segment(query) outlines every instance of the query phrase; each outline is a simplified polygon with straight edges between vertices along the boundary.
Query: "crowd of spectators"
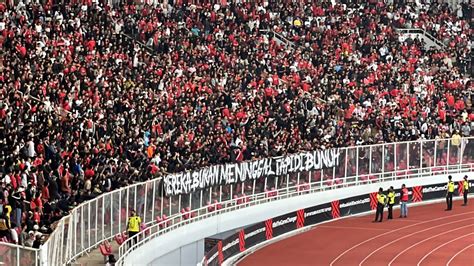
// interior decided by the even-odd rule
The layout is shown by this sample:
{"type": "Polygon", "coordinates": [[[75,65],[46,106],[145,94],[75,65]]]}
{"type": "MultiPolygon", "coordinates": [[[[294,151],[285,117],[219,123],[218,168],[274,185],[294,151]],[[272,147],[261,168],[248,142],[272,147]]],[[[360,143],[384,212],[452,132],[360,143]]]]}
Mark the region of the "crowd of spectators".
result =
{"type": "Polygon", "coordinates": [[[210,165],[326,148],[421,139],[448,138],[455,134],[471,137],[474,128],[473,91],[467,64],[472,43],[469,16],[472,6],[464,5],[454,11],[444,4],[390,4],[372,0],[364,4],[319,3],[315,1],[227,3],[196,5],[179,1],[149,5],[125,3],[113,7],[90,1],[83,4],[76,2],[55,6],[21,2],[12,7],[0,3],[0,179],[0,234],[18,243],[22,238],[8,232],[26,233],[23,241],[37,247],[41,233],[50,233],[52,224],[78,203],[119,187],[161,175],[210,165]],[[396,28],[421,27],[446,44],[438,49],[429,49],[417,38],[400,42],[396,28]]]}

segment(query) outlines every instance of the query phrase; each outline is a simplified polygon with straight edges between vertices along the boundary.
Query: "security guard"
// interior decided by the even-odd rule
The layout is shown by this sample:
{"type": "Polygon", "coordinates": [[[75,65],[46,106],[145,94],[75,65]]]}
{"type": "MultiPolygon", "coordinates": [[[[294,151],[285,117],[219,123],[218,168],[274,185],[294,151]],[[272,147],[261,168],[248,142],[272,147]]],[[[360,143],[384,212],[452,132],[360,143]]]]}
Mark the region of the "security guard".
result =
{"type": "Polygon", "coordinates": [[[388,200],[388,218],[386,219],[393,219],[393,207],[395,203],[395,193],[392,185],[389,189],[388,196],[387,194],[388,200]]]}
{"type": "Polygon", "coordinates": [[[450,174],[448,177],[449,180],[447,184],[447,192],[446,199],[447,207],[446,211],[448,211],[452,210],[452,206],[453,196],[455,189],[455,185],[453,181],[452,182],[452,177],[450,174]]]}
{"type": "Polygon", "coordinates": [[[374,221],[372,222],[382,222],[383,216],[383,210],[387,202],[387,196],[383,194],[383,189],[379,187],[379,191],[377,195],[377,203],[376,216],[374,221]]]}
{"type": "Polygon", "coordinates": [[[129,238],[132,238],[132,242],[131,244],[132,246],[137,243],[137,239],[134,236],[138,234],[140,230],[141,218],[136,214],[135,210],[131,210],[131,215],[128,220],[127,227],[128,234],[129,238]]]}
{"type": "Polygon", "coordinates": [[[463,197],[464,201],[463,206],[466,206],[467,204],[467,199],[469,191],[469,187],[468,176],[466,175],[464,176],[463,185],[462,183],[463,187],[463,197]]]}

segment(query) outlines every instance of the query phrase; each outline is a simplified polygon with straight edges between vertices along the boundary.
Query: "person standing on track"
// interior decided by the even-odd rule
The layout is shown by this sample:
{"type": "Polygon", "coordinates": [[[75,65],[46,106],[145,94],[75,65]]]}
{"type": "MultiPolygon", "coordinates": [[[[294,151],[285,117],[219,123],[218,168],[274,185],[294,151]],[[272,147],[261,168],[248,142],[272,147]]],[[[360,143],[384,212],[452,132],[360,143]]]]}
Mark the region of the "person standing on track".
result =
{"type": "Polygon", "coordinates": [[[406,218],[408,213],[407,203],[408,203],[409,196],[409,192],[404,183],[402,186],[400,194],[400,203],[401,205],[400,210],[401,210],[400,214],[400,218],[406,218]]]}
{"type": "Polygon", "coordinates": [[[455,188],[454,182],[452,181],[452,177],[450,174],[448,177],[449,180],[447,184],[447,192],[446,199],[447,207],[446,211],[448,211],[452,210],[452,206],[453,196],[455,188]]]}
{"type": "Polygon", "coordinates": [[[388,196],[387,194],[388,200],[388,215],[387,219],[393,219],[393,207],[395,203],[395,193],[393,189],[393,186],[391,186],[388,191],[388,196]]]}
{"type": "Polygon", "coordinates": [[[383,210],[387,202],[387,197],[384,193],[383,195],[383,189],[381,188],[380,187],[377,196],[377,203],[376,216],[374,221],[372,222],[382,222],[383,218],[383,210]]]}
{"type": "Polygon", "coordinates": [[[462,206],[467,206],[467,199],[469,191],[469,187],[468,176],[466,175],[464,176],[463,185],[463,196],[464,202],[462,206]]]}

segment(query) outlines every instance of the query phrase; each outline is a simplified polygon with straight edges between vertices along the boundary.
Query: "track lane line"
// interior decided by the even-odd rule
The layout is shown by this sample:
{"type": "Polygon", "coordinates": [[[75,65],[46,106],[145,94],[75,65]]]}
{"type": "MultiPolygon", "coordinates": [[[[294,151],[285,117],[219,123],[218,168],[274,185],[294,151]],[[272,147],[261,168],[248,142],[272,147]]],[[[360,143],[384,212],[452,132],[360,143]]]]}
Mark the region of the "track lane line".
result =
{"type": "Polygon", "coordinates": [[[391,245],[392,244],[400,241],[400,240],[408,238],[419,233],[428,231],[433,229],[460,222],[470,220],[472,220],[472,218],[468,218],[466,219],[458,220],[446,223],[441,224],[423,229],[423,230],[412,233],[396,239],[388,243],[387,243],[371,252],[371,253],[364,258],[359,264],[359,266],[360,266],[374,254],[386,247],[391,245]]]}
{"type": "Polygon", "coordinates": [[[450,266],[449,265],[455,258],[456,257],[463,252],[471,247],[473,247],[474,245],[474,244],[471,244],[467,246],[461,250],[451,257],[449,261],[447,262],[446,266],[450,266]]]}
{"type": "Polygon", "coordinates": [[[425,239],[410,246],[403,250],[399,253],[389,262],[388,266],[392,266],[390,265],[400,256],[408,250],[420,244],[437,237],[445,234],[469,227],[470,227],[474,226],[474,224],[470,224],[465,226],[464,226],[453,229],[430,237],[425,239]]]}
{"type": "Polygon", "coordinates": [[[373,240],[391,233],[397,232],[404,229],[413,227],[419,225],[435,221],[446,219],[453,217],[462,216],[462,215],[474,213],[474,211],[458,214],[437,218],[406,226],[383,233],[384,234],[377,235],[369,239],[367,239],[357,244],[346,250],[333,260],[330,264],[330,266],[333,266],[335,262],[336,262],[342,257],[349,252],[358,247],[373,240]]]}
{"type": "Polygon", "coordinates": [[[465,235],[464,235],[460,237],[453,239],[439,246],[432,250],[428,253],[421,259],[420,260],[417,264],[417,266],[421,266],[419,265],[431,254],[437,250],[449,244],[458,240],[466,237],[472,235],[474,235],[474,233],[470,233],[465,235]]]}

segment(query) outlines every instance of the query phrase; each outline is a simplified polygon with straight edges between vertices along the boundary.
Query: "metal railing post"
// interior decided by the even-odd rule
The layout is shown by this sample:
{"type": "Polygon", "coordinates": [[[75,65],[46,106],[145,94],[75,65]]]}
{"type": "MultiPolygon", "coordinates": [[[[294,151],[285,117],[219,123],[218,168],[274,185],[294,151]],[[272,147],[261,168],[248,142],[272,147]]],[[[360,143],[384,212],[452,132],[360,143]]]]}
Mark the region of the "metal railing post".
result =
{"type": "Polygon", "coordinates": [[[152,220],[155,219],[155,211],[156,197],[157,199],[156,194],[156,181],[157,180],[153,181],[153,187],[152,200],[151,198],[152,202],[152,207],[151,216],[152,220]]]}
{"type": "MultiPolygon", "coordinates": [[[[347,176],[348,168],[348,149],[346,146],[345,151],[345,163],[344,161],[345,167],[344,182],[346,184],[347,184],[347,180],[348,174],[347,176]]],[[[324,176],[322,173],[322,177],[324,176]]]]}
{"type": "Polygon", "coordinates": [[[134,190],[134,198],[133,209],[137,211],[138,214],[139,212],[138,213],[137,202],[137,193],[138,195],[137,189],[138,185],[135,185],[134,188],[135,192],[134,190]]]}
{"type": "Polygon", "coordinates": [[[308,179],[309,189],[311,192],[312,187],[312,183],[311,179],[312,175],[312,171],[311,170],[307,173],[309,174],[308,179]]]}
{"type": "Polygon", "coordinates": [[[423,163],[423,150],[424,140],[421,140],[420,143],[420,155],[419,162],[420,160],[419,167],[419,171],[417,172],[422,173],[423,163]]]}
{"type": "Polygon", "coordinates": [[[405,170],[405,174],[408,174],[410,167],[410,157],[409,155],[411,147],[409,142],[408,144],[407,142],[406,147],[406,158],[407,166],[405,170]]]}
{"type": "Polygon", "coordinates": [[[18,266],[20,266],[20,251],[19,247],[16,247],[16,261],[18,266]]]}
{"type": "Polygon", "coordinates": [[[447,172],[449,170],[450,158],[450,149],[451,139],[450,139],[446,142],[448,143],[447,150],[447,157],[446,164],[446,168],[447,172]]]}
{"type": "Polygon", "coordinates": [[[393,151],[394,157],[394,167],[395,179],[398,173],[399,168],[397,162],[397,156],[398,148],[397,150],[398,145],[395,143],[393,143],[393,147],[394,153],[393,151]]]}
{"type": "Polygon", "coordinates": [[[144,197],[143,210],[144,208],[143,213],[143,220],[144,222],[148,221],[146,219],[147,205],[147,201],[148,187],[148,183],[145,183],[144,186],[145,186],[144,197]]]}
{"type": "MultiPolygon", "coordinates": [[[[323,183],[324,179],[324,169],[322,169],[320,170],[321,176],[321,189],[323,187],[324,181],[323,183]]],[[[334,180],[330,181],[333,182],[333,181],[334,180]]]]}
{"type": "Polygon", "coordinates": [[[356,183],[360,181],[359,178],[359,146],[357,146],[356,151],[356,183]]]}
{"type": "Polygon", "coordinates": [[[163,217],[164,203],[164,199],[166,198],[164,194],[164,188],[165,187],[161,186],[161,201],[160,205],[161,203],[160,214],[160,218],[163,217]]]}
{"type": "MultiPolygon", "coordinates": [[[[105,236],[105,231],[104,227],[105,223],[105,196],[102,196],[102,231],[101,229],[102,235],[99,237],[104,238],[105,236]]],[[[75,244],[74,247],[76,246],[75,244]]]]}
{"type": "Polygon", "coordinates": [[[113,213],[114,215],[113,208],[113,197],[114,193],[111,193],[110,196],[109,200],[110,216],[109,220],[110,226],[110,236],[113,236],[114,234],[113,230],[114,224],[114,218],[113,213]]]}
{"type": "Polygon", "coordinates": [[[96,205],[95,220],[95,238],[96,242],[99,240],[98,235],[98,226],[99,228],[98,221],[98,210],[99,208],[97,203],[98,203],[96,200],[96,205]]]}
{"type": "Polygon", "coordinates": [[[379,177],[380,181],[384,181],[385,180],[385,176],[384,172],[385,168],[385,152],[386,144],[382,144],[382,152],[381,165],[382,163],[381,168],[381,172],[379,177]]]}
{"type": "Polygon", "coordinates": [[[91,238],[90,234],[91,230],[91,224],[90,226],[91,220],[90,209],[91,201],[89,201],[87,207],[88,205],[87,211],[88,209],[88,231],[87,229],[88,235],[88,247],[92,246],[91,245],[91,238]]]}
{"type": "Polygon", "coordinates": [[[372,153],[373,145],[371,145],[369,149],[369,170],[368,175],[370,176],[372,172],[372,153]]]}

